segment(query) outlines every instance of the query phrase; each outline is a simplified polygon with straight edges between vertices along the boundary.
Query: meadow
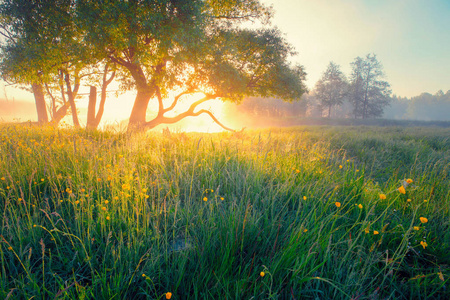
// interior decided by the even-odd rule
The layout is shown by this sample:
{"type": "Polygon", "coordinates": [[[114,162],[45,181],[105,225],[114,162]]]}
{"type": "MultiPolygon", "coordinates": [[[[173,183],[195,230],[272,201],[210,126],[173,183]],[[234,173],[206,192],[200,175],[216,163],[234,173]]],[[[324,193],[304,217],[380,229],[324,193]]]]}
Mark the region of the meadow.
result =
{"type": "Polygon", "coordinates": [[[56,128],[1,125],[0,138],[0,299],[450,299],[450,128],[355,127],[318,126],[248,130],[238,133],[139,133],[103,132],[56,128]]]}

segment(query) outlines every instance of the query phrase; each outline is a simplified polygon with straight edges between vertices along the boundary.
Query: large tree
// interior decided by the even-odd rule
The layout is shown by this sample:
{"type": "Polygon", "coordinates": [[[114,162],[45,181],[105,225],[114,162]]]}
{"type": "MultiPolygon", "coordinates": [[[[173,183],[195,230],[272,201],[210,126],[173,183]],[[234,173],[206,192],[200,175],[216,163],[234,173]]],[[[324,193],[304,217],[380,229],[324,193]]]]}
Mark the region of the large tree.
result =
{"type": "MultiPolygon", "coordinates": [[[[303,82],[305,74],[301,66],[291,66],[287,59],[295,53],[278,30],[261,26],[261,29],[251,29],[240,25],[250,22],[258,22],[266,26],[271,16],[271,9],[264,6],[257,0],[193,0],[189,1],[169,0],[117,0],[103,1],[77,0],[55,0],[47,1],[5,0],[1,2],[1,23],[4,34],[15,36],[3,46],[2,74],[4,78],[13,78],[17,83],[39,85],[40,89],[35,89],[35,95],[42,95],[43,87],[51,83],[60,88],[65,110],[70,107],[75,125],[79,125],[75,102],[82,78],[100,62],[107,66],[114,65],[123,89],[135,89],[137,93],[130,117],[129,128],[152,128],[160,124],[174,123],[186,117],[207,114],[220,125],[226,128],[210,111],[201,108],[201,104],[209,100],[218,98],[238,102],[245,96],[277,97],[289,101],[299,99],[306,89],[303,82]],[[166,116],[182,101],[186,101],[189,94],[203,93],[204,97],[192,103],[187,110],[174,116],[166,116]],[[147,112],[149,107],[157,116],[147,121],[147,112]]],[[[92,110],[95,106],[96,97],[92,96],[88,116],[89,124],[97,123],[92,110]]],[[[103,83],[111,82],[103,76],[103,83]]],[[[56,100],[52,97],[52,108],[56,100]]]]}
{"type": "Polygon", "coordinates": [[[331,116],[331,111],[332,107],[341,105],[348,94],[348,84],[345,76],[340,69],[339,65],[335,64],[334,62],[330,62],[322,76],[316,84],[315,89],[315,97],[319,100],[321,109],[327,109],[328,113],[328,118],[332,117],[331,116]]]}
{"type": "Polygon", "coordinates": [[[363,119],[382,116],[384,109],[390,102],[391,89],[389,83],[383,80],[384,75],[382,66],[374,54],[369,54],[364,58],[358,57],[351,63],[352,69],[350,89],[350,100],[353,106],[353,113],[355,118],[361,117],[363,119]]]}
{"type": "Polygon", "coordinates": [[[306,89],[303,82],[305,74],[301,66],[290,66],[287,60],[295,52],[276,29],[263,29],[253,30],[239,26],[246,21],[266,23],[271,15],[271,10],[255,0],[195,0],[187,1],[169,0],[125,1],[113,0],[105,2],[80,0],[77,5],[79,25],[85,34],[85,42],[107,55],[109,59],[129,75],[121,78],[123,88],[136,89],[137,93],[129,122],[129,128],[152,128],[160,124],[174,123],[186,117],[208,114],[220,125],[225,128],[210,111],[198,108],[201,104],[209,100],[218,98],[237,102],[246,96],[280,97],[286,100],[298,100],[306,89]],[[184,97],[196,93],[203,93],[204,97],[192,103],[186,111],[174,116],[167,116],[184,97]],[[150,109],[157,113],[153,119],[147,120],[147,112],[151,103],[150,109]],[[175,96],[170,97],[169,91],[176,92],[175,96]]]}

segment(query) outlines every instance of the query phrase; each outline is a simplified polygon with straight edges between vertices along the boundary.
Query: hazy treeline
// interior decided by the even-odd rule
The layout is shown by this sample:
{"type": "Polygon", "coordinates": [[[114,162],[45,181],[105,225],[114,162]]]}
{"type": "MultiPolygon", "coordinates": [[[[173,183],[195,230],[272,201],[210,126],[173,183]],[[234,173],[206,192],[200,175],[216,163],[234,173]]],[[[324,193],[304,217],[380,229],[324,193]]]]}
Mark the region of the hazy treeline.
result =
{"type": "MultiPolygon", "coordinates": [[[[444,94],[442,89],[433,95],[429,93],[424,93],[410,98],[393,95],[390,100],[390,105],[385,108],[382,118],[386,119],[401,120],[441,121],[450,121],[450,89],[444,94]]],[[[303,95],[300,101],[291,103],[285,102],[279,99],[269,99],[253,97],[245,99],[241,104],[236,107],[239,112],[254,116],[277,118],[298,117],[323,117],[323,110],[314,94],[311,92],[308,94],[303,95]]],[[[342,104],[333,108],[331,112],[331,117],[343,119],[354,119],[352,112],[352,107],[348,100],[344,100],[342,104]]]]}
{"type": "Polygon", "coordinates": [[[423,93],[417,96],[409,98],[405,97],[401,97],[394,95],[392,98],[391,105],[384,115],[385,118],[394,119],[423,120],[427,121],[432,120],[450,121],[450,89],[444,94],[442,90],[439,91],[433,95],[429,93],[423,93]]]}

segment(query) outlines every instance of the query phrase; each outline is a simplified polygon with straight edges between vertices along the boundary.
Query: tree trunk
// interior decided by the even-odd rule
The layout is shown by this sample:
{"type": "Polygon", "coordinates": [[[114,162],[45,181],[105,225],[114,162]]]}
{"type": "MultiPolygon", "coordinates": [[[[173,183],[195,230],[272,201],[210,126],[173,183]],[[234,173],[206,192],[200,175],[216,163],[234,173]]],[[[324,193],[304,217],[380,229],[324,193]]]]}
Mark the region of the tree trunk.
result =
{"type": "Polygon", "coordinates": [[[331,105],[329,105],[328,114],[328,118],[331,118],[331,105]]]}
{"type": "Polygon", "coordinates": [[[60,124],[59,123],[67,114],[68,109],[69,107],[68,103],[64,103],[63,106],[56,110],[56,111],[53,116],[52,122],[56,124],[60,124]]]}
{"type": "Polygon", "coordinates": [[[129,121],[128,130],[133,130],[141,128],[145,125],[146,121],[146,114],[148,106],[149,101],[153,94],[151,90],[147,88],[148,89],[138,89],[135,101],[132,110],[129,121]]]}
{"type": "Polygon", "coordinates": [[[38,123],[41,124],[48,123],[48,117],[44,94],[42,85],[40,84],[32,84],[32,90],[35,98],[36,110],[37,108],[38,123]]]}
{"type": "Polygon", "coordinates": [[[97,88],[94,86],[90,86],[90,90],[88,107],[87,116],[87,122],[86,127],[91,129],[95,129],[96,128],[98,124],[96,124],[96,108],[97,92],[97,88]]]}

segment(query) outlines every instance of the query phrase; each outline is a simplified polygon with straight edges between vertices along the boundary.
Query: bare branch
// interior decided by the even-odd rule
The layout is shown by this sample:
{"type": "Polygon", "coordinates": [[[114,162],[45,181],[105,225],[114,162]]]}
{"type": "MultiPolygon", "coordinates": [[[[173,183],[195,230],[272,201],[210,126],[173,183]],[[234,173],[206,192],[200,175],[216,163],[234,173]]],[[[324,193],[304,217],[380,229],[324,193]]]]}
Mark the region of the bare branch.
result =
{"type": "Polygon", "coordinates": [[[211,112],[207,110],[203,109],[194,114],[197,116],[203,113],[208,114],[213,120],[215,122],[220,126],[226,130],[234,132],[236,132],[237,131],[232,129],[228,127],[227,127],[220,122],[211,112]]]}
{"type": "Polygon", "coordinates": [[[184,91],[179,94],[176,96],[175,97],[173,103],[167,108],[163,110],[163,113],[170,111],[176,106],[180,98],[184,95],[189,94],[195,91],[193,89],[189,89],[189,90],[184,91]]]}

